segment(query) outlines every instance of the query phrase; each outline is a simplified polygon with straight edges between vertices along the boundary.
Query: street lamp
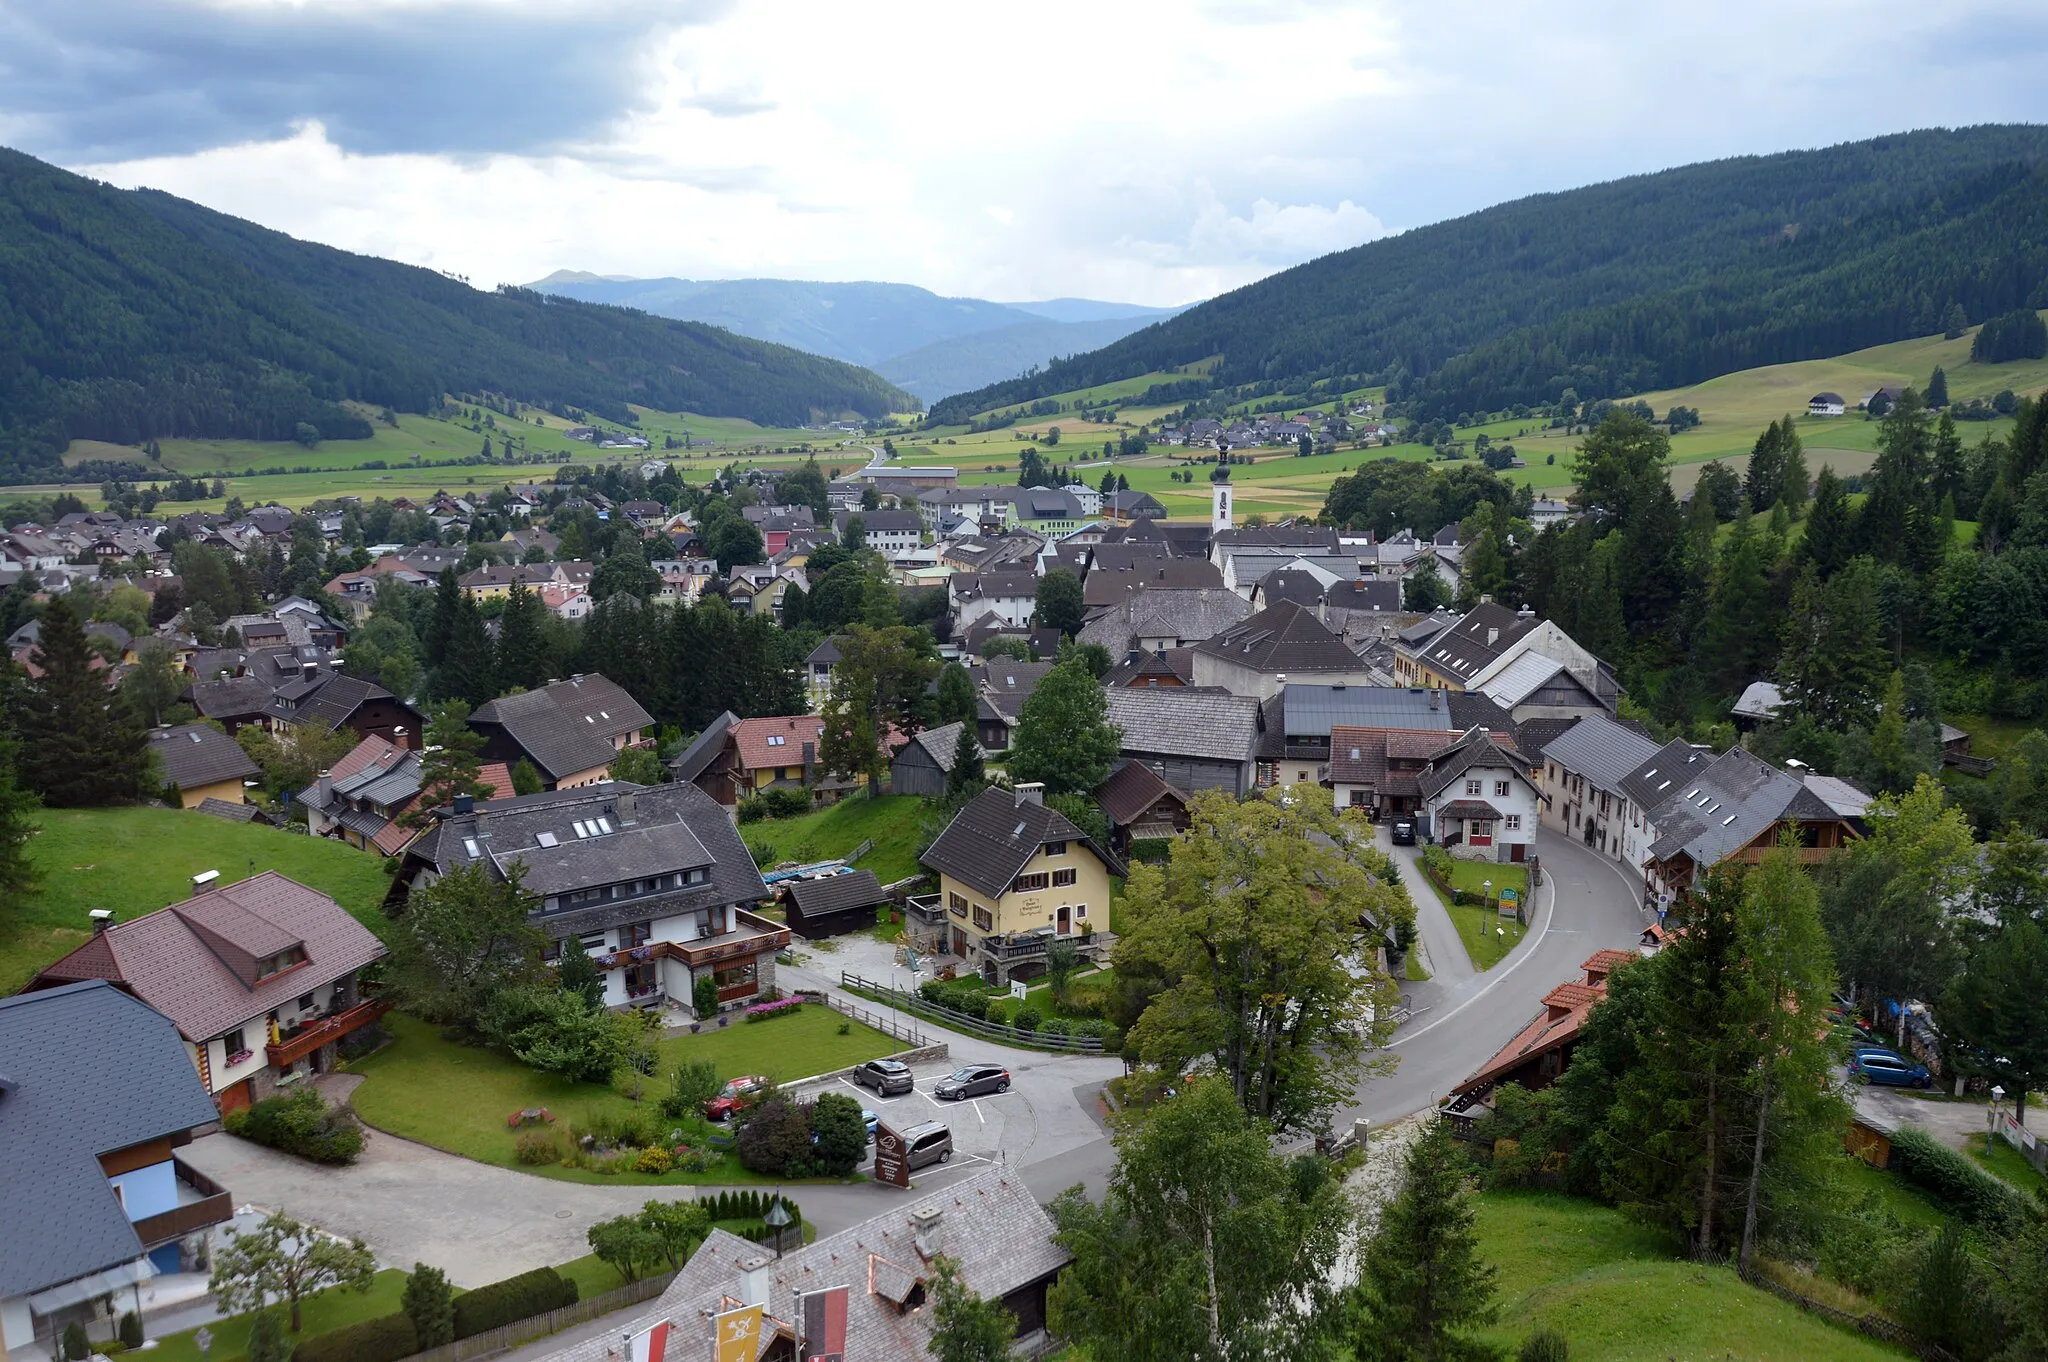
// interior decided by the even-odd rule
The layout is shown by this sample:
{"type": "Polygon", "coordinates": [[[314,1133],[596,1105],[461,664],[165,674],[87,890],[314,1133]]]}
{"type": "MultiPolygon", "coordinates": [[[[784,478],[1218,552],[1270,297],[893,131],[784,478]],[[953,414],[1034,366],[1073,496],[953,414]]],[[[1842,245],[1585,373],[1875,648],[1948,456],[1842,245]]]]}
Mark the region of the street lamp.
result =
{"type": "Polygon", "coordinates": [[[2000,1107],[2005,1091],[2001,1085],[1994,1084],[1990,1090],[1991,1105],[1987,1113],[1987,1155],[1991,1152],[2000,1114],[2000,1107]]]}
{"type": "Polygon", "coordinates": [[[781,1239],[782,1233],[791,1223],[792,1219],[778,1191],[772,1204],[764,1217],[764,1222],[773,1233],[776,1245],[776,1255],[778,1260],[782,1256],[781,1239]]]}

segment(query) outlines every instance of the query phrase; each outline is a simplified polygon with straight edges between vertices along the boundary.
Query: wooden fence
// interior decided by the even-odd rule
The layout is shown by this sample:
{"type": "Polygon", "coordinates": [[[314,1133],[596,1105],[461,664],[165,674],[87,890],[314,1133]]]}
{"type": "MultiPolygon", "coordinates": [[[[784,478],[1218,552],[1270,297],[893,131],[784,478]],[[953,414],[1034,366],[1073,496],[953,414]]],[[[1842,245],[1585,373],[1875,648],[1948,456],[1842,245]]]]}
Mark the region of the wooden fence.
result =
{"type": "Polygon", "coordinates": [[[415,1354],[405,1362],[469,1362],[501,1352],[644,1302],[661,1294],[674,1279],[675,1273],[662,1273],[629,1283],[608,1292],[415,1354]]]}
{"type": "Polygon", "coordinates": [[[1097,1037],[1048,1035],[1041,1031],[1026,1031],[1004,1024],[993,1024],[960,1011],[931,1004],[919,994],[872,981],[848,971],[841,971],[841,986],[947,1028],[1021,1048],[1095,1054],[1103,1052],[1103,1041],[1097,1037]]]}
{"type": "Polygon", "coordinates": [[[861,1024],[882,1032],[911,1047],[921,1049],[929,1046],[931,1042],[923,1033],[893,1017],[883,1015],[840,1000],[827,994],[805,992],[803,996],[822,1001],[836,1011],[861,1024]]]}

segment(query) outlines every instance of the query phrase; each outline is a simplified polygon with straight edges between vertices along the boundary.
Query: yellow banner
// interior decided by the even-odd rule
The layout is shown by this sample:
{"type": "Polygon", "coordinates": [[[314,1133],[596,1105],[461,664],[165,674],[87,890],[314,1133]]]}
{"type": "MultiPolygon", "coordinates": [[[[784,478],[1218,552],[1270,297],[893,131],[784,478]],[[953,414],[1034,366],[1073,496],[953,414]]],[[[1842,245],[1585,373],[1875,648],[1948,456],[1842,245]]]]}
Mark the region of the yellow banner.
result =
{"type": "Polygon", "coordinates": [[[758,1354],[764,1315],[763,1306],[751,1306],[725,1312],[715,1316],[715,1362],[754,1362],[758,1354]]]}

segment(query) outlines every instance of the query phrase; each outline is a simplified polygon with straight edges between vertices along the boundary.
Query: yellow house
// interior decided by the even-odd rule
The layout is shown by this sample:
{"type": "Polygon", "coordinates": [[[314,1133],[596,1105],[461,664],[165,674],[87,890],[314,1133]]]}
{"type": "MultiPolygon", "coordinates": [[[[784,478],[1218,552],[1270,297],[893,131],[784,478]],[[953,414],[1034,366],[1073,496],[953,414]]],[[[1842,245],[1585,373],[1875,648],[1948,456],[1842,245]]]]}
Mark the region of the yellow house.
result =
{"type": "Polygon", "coordinates": [[[239,805],[245,802],[243,781],[259,776],[259,769],[234,740],[219,729],[202,723],[161,727],[150,732],[150,747],[158,785],[176,785],[183,808],[195,808],[208,797],[239,805]]]}
{"type": "Polygon", "coordinates": [[[995,984],[1043,974],[1049,942],[1057,938],[1075,938],[1090,955],[1103,945],[1096,936],[1108,930],[1112,874],[1122,873],[1120,864],[1059,812],[1043,805],[1041,786],[1026,783],[1013,790],[989,789],[965,806],[923,856],[922,863],[939,877],[938,910],[944,913],[944,949],[995,984]]]}

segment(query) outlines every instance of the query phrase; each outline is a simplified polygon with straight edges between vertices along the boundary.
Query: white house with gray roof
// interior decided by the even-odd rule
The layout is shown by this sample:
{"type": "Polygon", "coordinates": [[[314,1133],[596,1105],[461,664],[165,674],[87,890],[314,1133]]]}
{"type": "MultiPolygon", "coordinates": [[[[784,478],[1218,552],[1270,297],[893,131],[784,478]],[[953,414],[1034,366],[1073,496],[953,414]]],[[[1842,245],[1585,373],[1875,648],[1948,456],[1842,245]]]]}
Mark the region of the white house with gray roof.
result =
{"type": "Polygon", "coordinates": [[[604,978],[604,1003],[610,1007],[676,1005],[693,1007],[697,980],[714,979],[721,1007],[747,1003],[774,984],[774,952],[789,945],[789,930],[747,909],[770,895],[726,810],[694,784],[679,782],[650,787],[610,781],[575,789],[469,804],[461,799],[406,850],[392,895],[399,899],[457,869],[479,867],[493,879],[504,879],[515,865],[524,869],[523,888],[536,898],[531,918],[546,935],[551,959],[572,934],[595,959],[604,978]]]}
{"type": "Polygon", "coordinates": [[[1599,715],[1582,718],[1544,748],[1542,825],[1637,870],[1641,862],[1629,862],[1625,830],[1632,821],[1640,831],[1642,809],[1623,788],[1628,776],[1646,767],[1659,752],[1659,744],[1638,732],[1599,715]]]}

